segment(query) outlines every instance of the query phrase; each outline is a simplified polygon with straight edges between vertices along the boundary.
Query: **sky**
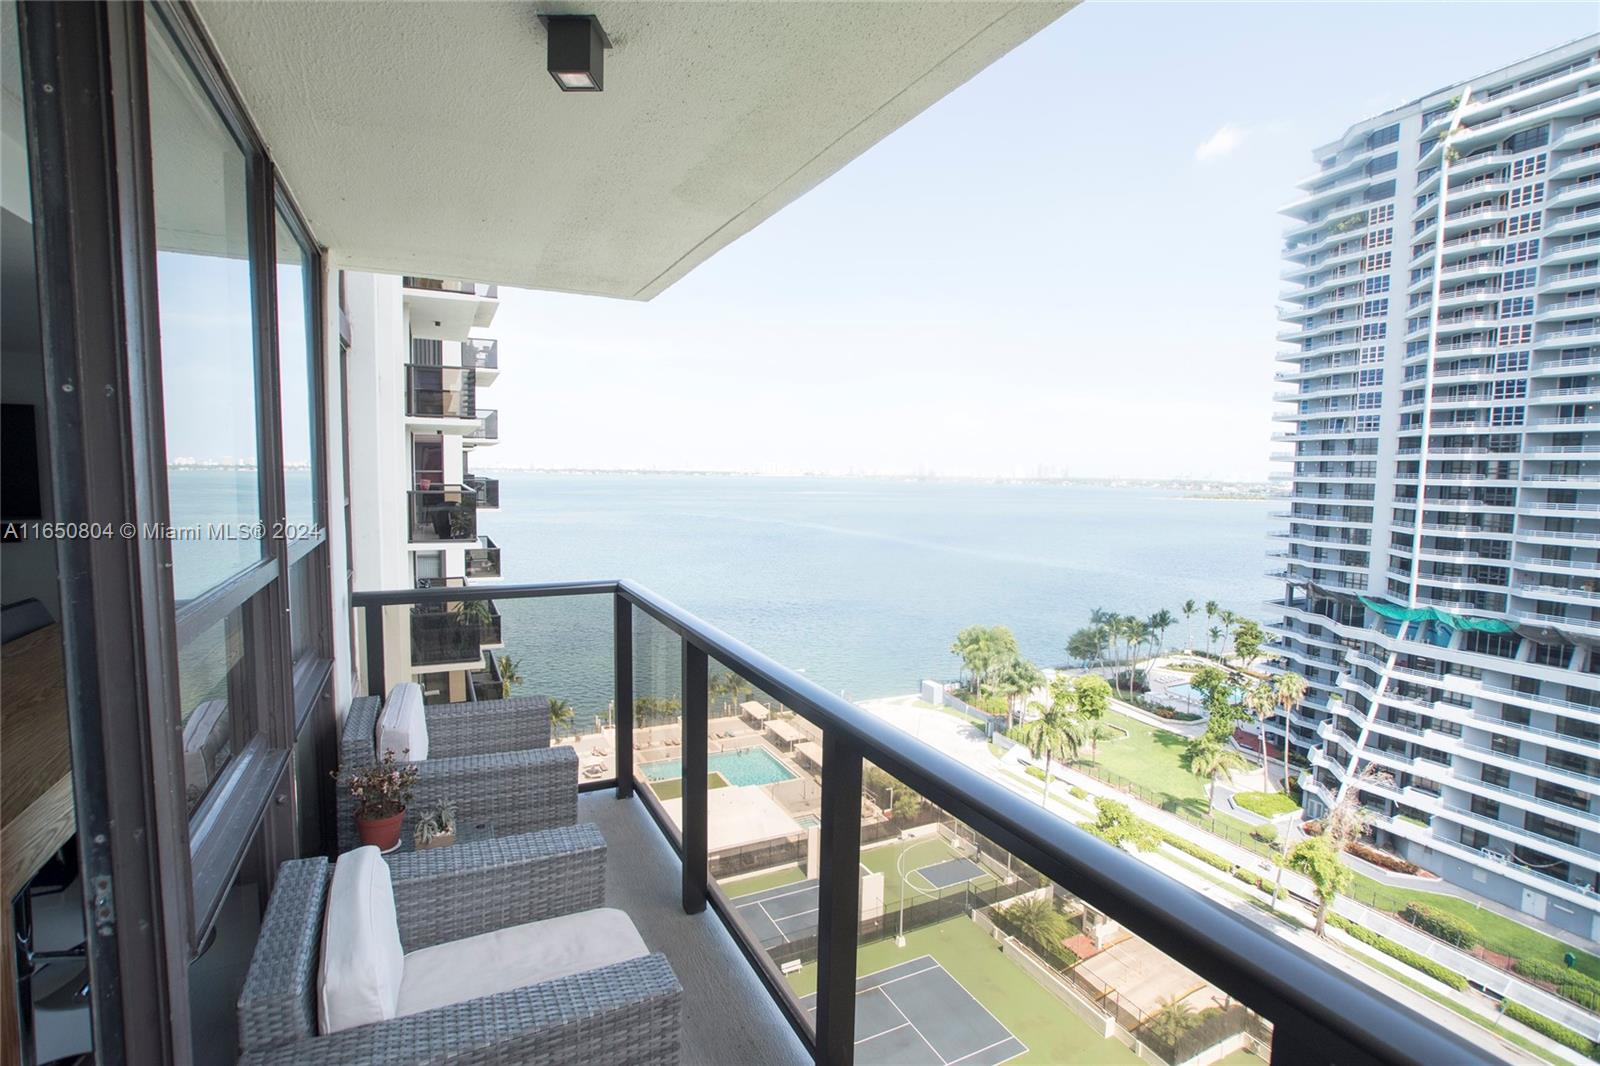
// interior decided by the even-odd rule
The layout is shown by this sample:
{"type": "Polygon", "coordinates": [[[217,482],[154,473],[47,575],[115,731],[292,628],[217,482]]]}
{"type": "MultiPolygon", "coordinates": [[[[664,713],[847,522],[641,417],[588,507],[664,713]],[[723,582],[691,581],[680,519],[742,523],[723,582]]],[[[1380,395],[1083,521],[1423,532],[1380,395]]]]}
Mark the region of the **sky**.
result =
{"type": "Polygon", "coordinates": [[[1520,2],[1441,4],[1082,4],[646,304],[505,289],[490,335],[500,338],[501,377],[479,402],[502,409],[502,443],[473,466],[926,474],[961,476],[1185,477],[1261,481],[1270,471],[1282,218],[1276,212],[1314,168],[1311,152],[1366,116],[1600,29],[1600,5],[1520,2]]]}

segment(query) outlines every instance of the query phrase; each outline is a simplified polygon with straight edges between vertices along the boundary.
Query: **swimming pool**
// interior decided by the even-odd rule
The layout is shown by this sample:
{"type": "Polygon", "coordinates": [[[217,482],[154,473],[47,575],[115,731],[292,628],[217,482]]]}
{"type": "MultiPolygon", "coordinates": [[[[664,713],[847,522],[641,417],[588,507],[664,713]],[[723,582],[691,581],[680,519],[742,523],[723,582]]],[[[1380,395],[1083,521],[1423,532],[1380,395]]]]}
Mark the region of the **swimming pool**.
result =
{"type": "MultiPolygon", "coordinates": [[[[1167,691],[1171,697],[1192,702],[1195,708],[1202,707],[1204,700],[1203,695],[1188,682],[1168,686],[1167,691]]],[[[1241,696],[1237,689],[1230,694],[1229,701],[1236,704],[1240,702],[1241,696]]]]}
{"type": "MultiPolygon", "coordinates": [[[[733,786],[746,786],[770,784],[792,779],[794,775],[775,757],[763,747],[753,747],[737,751],[713,753],[708,756],[708,771],[719,773],[733,786]]],[[[682,759],[672,759],[644,764],[641,768],[648,779],[654,781],[677,779],[682,775],[682,759]]]]}

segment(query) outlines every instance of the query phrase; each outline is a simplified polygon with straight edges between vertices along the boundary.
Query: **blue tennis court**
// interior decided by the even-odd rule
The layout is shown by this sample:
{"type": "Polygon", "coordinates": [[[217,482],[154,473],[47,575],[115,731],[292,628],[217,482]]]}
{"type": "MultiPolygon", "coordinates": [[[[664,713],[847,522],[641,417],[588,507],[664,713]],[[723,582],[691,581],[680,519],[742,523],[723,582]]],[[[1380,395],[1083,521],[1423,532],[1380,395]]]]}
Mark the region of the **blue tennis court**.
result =
{"type": "Polygon", "coordinates": [[[735,911],[764,947],[770,947],[814,935],[817,929],[818,885],[817,880],[807,880],[735,898],[735,911]]]}
{"type": "MultiPolygon", "coordinates": [[[[878,1063],[915,1066],[995,1066],[1025,1053],[1028,1049],[931,956],[923,956],[858,979],[856,1005],[856,1061],[865,1065],[878,1063]]],[[[815,1011],[815,995],[801,1000],[808,1011],[815,1011]]]]}
{"type": "Polygon", "coordinates": [[[913,872],[928,883],[934,890],[942,890],[957,885],[989,876],[987,872],[979,864],[968,858],[953,858],[925,867],[919,868],[913,872]]]}

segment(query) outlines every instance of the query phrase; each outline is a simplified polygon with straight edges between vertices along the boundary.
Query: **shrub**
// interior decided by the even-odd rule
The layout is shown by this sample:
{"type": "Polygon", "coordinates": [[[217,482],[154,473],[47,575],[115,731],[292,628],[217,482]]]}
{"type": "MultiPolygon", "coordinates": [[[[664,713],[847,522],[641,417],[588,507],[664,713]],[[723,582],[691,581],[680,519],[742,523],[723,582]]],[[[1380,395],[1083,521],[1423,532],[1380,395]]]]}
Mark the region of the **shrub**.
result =
{"type": "Polygon", "coordinates": [[[1390,853],[1371,846],[1360,841],[1350,841],[1345,844],[1345,850],[1368,862],[1394,872],[1414,875],[1422,872],[1419,866],[1390,853]]]}
{"type": "Polygon", "coordinates": [[[1356,939],[1418,970],[1458,991],[1465,991],[1468,983],[1463,976],[1398,943],[1369,930],[1337,914],[1329,914],[1328,921],[1356,939]]]}
{"type": "Polygon", "coordinates": [[[1277,842],[1278,838],[1278,833],[1276,827],[1272,826],[1261,826],[1254,828],[1251,832],[1251,836],[1258,841],[1267,844],[1271,844],[1277,842]]]}
{"type": "Polygon", "coordinates": [[[1532,980],[1550,985],[1563,997],[1592,1008],[1600,997],[1600,982],[1580,971],[1541,959],[1517,959],[1513,967],[1516,973],[1532,980]]]}
{"type": "Polygon", "coordinates": [[[1233,795],[1234,802],[1244,809],[1262,817],[1271,818],[1290,813],[1298,809],[1298,805],[1287,795],[1277,792],[1261,792],[1240,792],[1233,795]]]}
{"type": "Polygon", "coordinates": [[[1266,879],[1243,867],[1238,867],[1232,872],[1235,878],[1254,887],[1270,896],[1274,896],[1279,899],[1287,898],[1287,891],[1277,887],[1266,879]]]}
{"type": "Polygon", "coordinates": [[[1024,767],[1025,772],[1030,776],[1040,781],[1046,781],[1046,775],[1044,771],[1041,767],[1030,764],[1024,767]]]}
{"type": "Polygon", "coordinates": [[[1155,829],[1161,841],[1209,865],[1226,873],[1233,873],[1234,863],[1185,838],[1169,832],[1155,829]]]}
{"type": "Polygon", "coordinates": [[[1576,1031],[1510,1000],[1503,1000],[1502,1009],[1504,1015],[1562,1044],[1600,1062],[1600,1046],[1576,1031]]]}
{"type": "Polygon", "coordinates": [[[1426,932],[1464,950],[1470,950],[1483,942],[1477,930],[1466,920],[1422,903],[1410,902],[1400,911],[1400,917],[1426,932]]]}
{"type": "Polygon", "coordinates": [[[1069,790],[1070,795],[1079,800],[1083,800],[1087,798],[1087,794],[1085,790],[1078,786],[1072,785],[1069,790]]]}

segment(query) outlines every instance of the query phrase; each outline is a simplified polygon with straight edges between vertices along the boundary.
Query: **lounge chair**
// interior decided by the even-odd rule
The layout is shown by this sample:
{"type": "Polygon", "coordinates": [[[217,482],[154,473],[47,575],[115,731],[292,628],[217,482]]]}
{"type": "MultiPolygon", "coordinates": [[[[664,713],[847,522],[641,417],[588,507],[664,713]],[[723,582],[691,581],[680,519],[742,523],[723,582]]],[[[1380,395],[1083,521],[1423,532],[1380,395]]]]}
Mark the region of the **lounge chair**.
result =
{"type": "MultiPolygon", "coordinates": [[[[447,803],[455,804],[459,825],[488,825],[497,836],[571,825],[576,821],[577,752],[571,747],[551,747],[548,702],[542,696],[482,702],[421,707],[423,759],[418,762],[420,772],[401,837],[409,840],[418,812],[447,803]]],[[[376,696],[353,699],[342,731],[337,799],[339,851],[347,851],[357,846],[356,803],[343,783],[350,771],[375,764],[379,756],[377,730],[381,705],[376,696]]],[[[391,701],[410,686],[401,685],[391,692],[391,701]]]]}
{"type": "Polygon", "coordinates": [[[333,867],[322,857],[286,862],[279,872],[238,1004],[241,1063],[257,1066],[421,1062],[566,1064],[678,1063],[680,1050],[682,988],[663,955],[650,953],[626,914],[604,908],[605,844],[596,827],[584,825],[380,858],[372,847],[348,853],[333,867]]]}

